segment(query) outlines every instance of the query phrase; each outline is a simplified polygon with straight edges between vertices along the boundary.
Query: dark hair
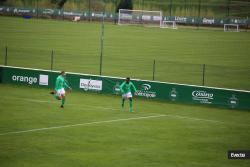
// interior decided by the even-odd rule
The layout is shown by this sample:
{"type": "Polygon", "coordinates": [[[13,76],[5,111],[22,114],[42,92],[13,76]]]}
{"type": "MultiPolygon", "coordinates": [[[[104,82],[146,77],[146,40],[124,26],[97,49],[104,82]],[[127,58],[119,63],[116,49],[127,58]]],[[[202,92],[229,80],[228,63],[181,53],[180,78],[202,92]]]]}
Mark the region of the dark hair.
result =
{"type": "Polygon", "coordinates": [[[126,80],[130,80],[130,77],[127,77],[126,80]]]}
{"type": "Polygon", "coordinates": [[[64,72],[66,71],[61,71],[60,75],[61,73],[61,75],[66,73],[64,72]]]}

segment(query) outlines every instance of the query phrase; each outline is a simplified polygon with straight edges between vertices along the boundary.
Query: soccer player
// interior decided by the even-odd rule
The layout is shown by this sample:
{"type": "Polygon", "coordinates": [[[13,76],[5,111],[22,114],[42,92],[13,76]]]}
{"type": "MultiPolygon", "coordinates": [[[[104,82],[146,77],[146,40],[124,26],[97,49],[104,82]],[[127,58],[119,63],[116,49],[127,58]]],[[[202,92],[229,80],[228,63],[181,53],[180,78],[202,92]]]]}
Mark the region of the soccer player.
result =
{"type": "Polygon", "coordinates": [[[124,107],[124,103],[126,99],[129,99],[130,105],[129,111],[132,112],[133,112],[133,105],[132,94],[131,89],[132,87],[135,93],[137,91],[133,83],[131,82],[129,77],[127,77],[125,81],[120,85],[120,89],[122,94],[122,108],[124,107]]]}
{"type": "Polygon", "coordinates": [[[66,82],[65,78],[66,74],[63,70],[57,78],[56,77],[56,82],[54,91],[51,92],[57,100],[61,100],[61,108],[64,108],[65,100],[66,99],[65,96],[65,88],[70,90],[71,91],[72,89],[66,82]]]}

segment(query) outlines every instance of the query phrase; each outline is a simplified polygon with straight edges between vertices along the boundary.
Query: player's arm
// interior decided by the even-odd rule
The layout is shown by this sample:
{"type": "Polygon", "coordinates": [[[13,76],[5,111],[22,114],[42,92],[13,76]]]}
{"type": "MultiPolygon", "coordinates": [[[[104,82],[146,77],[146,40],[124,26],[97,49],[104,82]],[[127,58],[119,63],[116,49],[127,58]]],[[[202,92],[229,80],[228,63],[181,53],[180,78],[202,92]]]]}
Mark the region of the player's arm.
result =
{"type": "Polygon", "coordinates": [[[120,86],[121,93],[124,93],[123,86],[124,88],[125,83],[124,81],[120,86]]]}
{"type": "Polygon", "coordinates": [[[133,83],[131,82],[132,87],[135,93],[137,90],[133,83]]]}
{"type": "Polygon", "coordinates": [[[63,86],[64,87],[67,89],[72,90],[72,88],[68,85],[66,81],[64,81],[63,86]]]}

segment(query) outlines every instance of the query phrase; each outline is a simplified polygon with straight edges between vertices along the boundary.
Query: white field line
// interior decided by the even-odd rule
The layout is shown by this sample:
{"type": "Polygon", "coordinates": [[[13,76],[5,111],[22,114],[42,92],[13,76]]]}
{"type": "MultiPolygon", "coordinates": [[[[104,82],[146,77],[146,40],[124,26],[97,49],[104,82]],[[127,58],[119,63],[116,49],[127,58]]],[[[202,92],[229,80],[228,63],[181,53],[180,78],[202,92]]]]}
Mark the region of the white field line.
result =
{"type": "Polygon", "coordinates": [[[173,118],[186,119],[197,121],[203,121],[217,123],[222,123],[222,124],[226,122],[224,122],[216,120],[205,119],[192,117],[184,116],[169,114],[168,114],[165,116],[173,118]]]}
{"type": "Polygon", "coordinates": [[[84,126],[96,124],[108,123],[117,122],[127,121],[134,120],[148,119],[153,118],[157,118],[166,116],[168,115],[152,115],[154,116],[137,117],[132,118],[118,119],[113,120],[99,121],[84,123],[78,124],[66,125],[58,126],[43,128],[31,129],[29,130],[17,131],[2,133],[1,132],[0,136],[2,136],[10,134],[17,134],[31,132],[42,131],[54,129],[60,129],[64,128],[80,126],[84,126]]]}
{"type": "MultiPolygon", "coordinates": [[[[207,119],[191,117],[187,116],[183,116],[174,114],[165,114],[166,116],[174,118],[186,119],[198,121],[202,121],[218,123],[225,123],[225,124],[227,123],[222,121],[216,120],[207,119]]],[[[41,100],[25,98],[11,97],[7,97],[5,96],[4,98],[14,99],[26,101],[30,102],[45,103],[50,103],[57,104],[57,102],[53,101],[55,100],[51,101],[41,100]]],[[[90,108],[94,108],[102,110],[114,110],[119,111],[122,109],[116,108],[105,107],[99,106],[101,107],[97,106],[82,104],[83,103],[79,104],[73,104],[71,103],[66,105],[79,106],[85,106],[90,108]]],[[[245,126],[250,126],[245,124],[240,124],[240,125],[245,126]]],[[[158,114],[156,113],[147,113],[150,114],[158,114]]]]}
{"type": "MultiPolygon", "coordinates": [[[[6,97],[1,97],[4,98],[13,99],[26,101],[30,102],[43,103],[47,103],[58,104],[58,101],[57,103],[55,99],[54,99],[50,101],[42,100],[32,99],[24,98],[12,97],[8,97],[4,96],[6,97]]],[[[102,107],[90,105],[82,104],[82,103],[80,104],[76,104],[68,103],[65,105],[74,106],[84,106],[92,108],[100,109],[105,110],[121,110],[118,108],[102,107]]]]}
{"type": "MultiPolygon", "coordinates": [[[[29,132],[47,130],[52,129],[56,129],[70,127],[87,125],[104,123],[117,122],[122,121],[135,120],[148,118],[163,117],[163,116],[166,117],[179,119],[183,119],[195,121],[200,121],[214,123],[224,124],[236,126],[250,126],[250,125],[246,124],[231,123],[227,123],[222,121],[209,119],[198,118],[186,116],[184,116],[173,114],[169,114],[159,115],[159,114],[157,115],[149,116],[139,117],[124,119],[109,120],[105,121],[93,122],[78,124],[69,125],[65,125],[53,127],[43,128],[35,129],[20,131],[12,132],[0,133],[0,136],[9,134],[13,134],[29,132]]],[[[44,103],[57,103],[55,102],[41,100],[37,100],[24,98],[10,97],[4,97],[7,98],[22,100],[31,102],[44,103]]],[[[102,110],[121,110],[117,108],[101,107],[83,104],[80,105],[82,106],[86,106],[92,108],[94,108],[102,110]]],[[[76,105],[80,106],[79,104],[66,104],[69,105],[76,105]]],[[[146,113],[149,114],[158,114],[156,113],[146,113]]]]}
{"type": "MultiPolygon", "coordinates": [[[[166,116],[174,118],[188,119],[192,120],[201,121],[213,122],[218,123],[223,123],[222,121],[212,120],[208,119],[196,118],[193,117],[183,116],[172,114],[165,114],[166,116]]],[[[122,109],[116,108],[102,107],[90,105],[82,104],[81,105],[77,104],[68,104],[66,105],[80,106],[84,106],[92,108],[95,108],[101,110],[120,110],[122,109]]],[[[22,100],[30,102],[45,103],[57,103],[55,102],[49,101],[39,100],[29,99],[21,98],[13,97],[9,97],[15,99],[22,100]]],[[[158,114],[156,113],[147,113],[150,114],[158,114]]]]}

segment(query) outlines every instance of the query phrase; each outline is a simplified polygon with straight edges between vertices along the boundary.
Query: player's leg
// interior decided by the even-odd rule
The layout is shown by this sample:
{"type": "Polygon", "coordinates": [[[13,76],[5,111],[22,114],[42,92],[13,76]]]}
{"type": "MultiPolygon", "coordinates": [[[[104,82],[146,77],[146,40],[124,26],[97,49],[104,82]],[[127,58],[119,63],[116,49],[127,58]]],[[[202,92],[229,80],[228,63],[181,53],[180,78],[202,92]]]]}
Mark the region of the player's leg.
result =
{"type": "Polygon", "coordinates": [[[63,108],[65,103],[65,91],[63,87],[62,89],[60,89],[56,91],[55,91],[54,95],[55,99],[60,100],[61,100],[61,108],[63,108]]]}
{"type": "Polygon", "coordinates": [[[61,97],[62,99],[61,104],[61,108],[63,108],[65,103],[66,98],[65,95],[65,90],[62,88],[60,91],[61,97]]]}
{"type": "Polygon", "coordinates": [[[61,93],[55,90],[53,91],[51,91],[50,94],[53,95],[56,100],[61,100],[62,98],[61,94],[59,94],[61,93]]]}
{"type": "Polygon", "coordinates": [[[62,100],[62,95],[60,91],[57,91],[54,95],[55,99],[60,100],[62,100]]]}
{"type": "Polygon", "coordinates": [[[56,96],[54,97],[58,100],[62,100],[63,97],[60,95],[61,96],[56,96]]]}
{"type": "Polygon", "coordinates": [[[133,101],[132,97],[129,98],[130,106],[129,111],[132,112],[133,112],[133,101]]]}
{"type": "Polygon", "coordinates": [[[66,98],[64,94],[62,97],[61,106],[61,108],[63,108],[65,103],[66,98]]]}
{"type": "Polygon", "coordinates": [[[122,108],[124,108],[125,98],[122,98],[122,108]]]}
{"type": "Polygon", "coordinates": [[[130,91],[127,95],[127,97],[129,100],[130,106],[129,111],[132,112],[133,112],[133,104],[132,93],[130,91]]]}
{"type": "Polygon", "coordinates": [[[122,108],[124,108],[124,104],[126,97],[125,96],[127,95],[123,94],[122,97],[122,108]]]}

